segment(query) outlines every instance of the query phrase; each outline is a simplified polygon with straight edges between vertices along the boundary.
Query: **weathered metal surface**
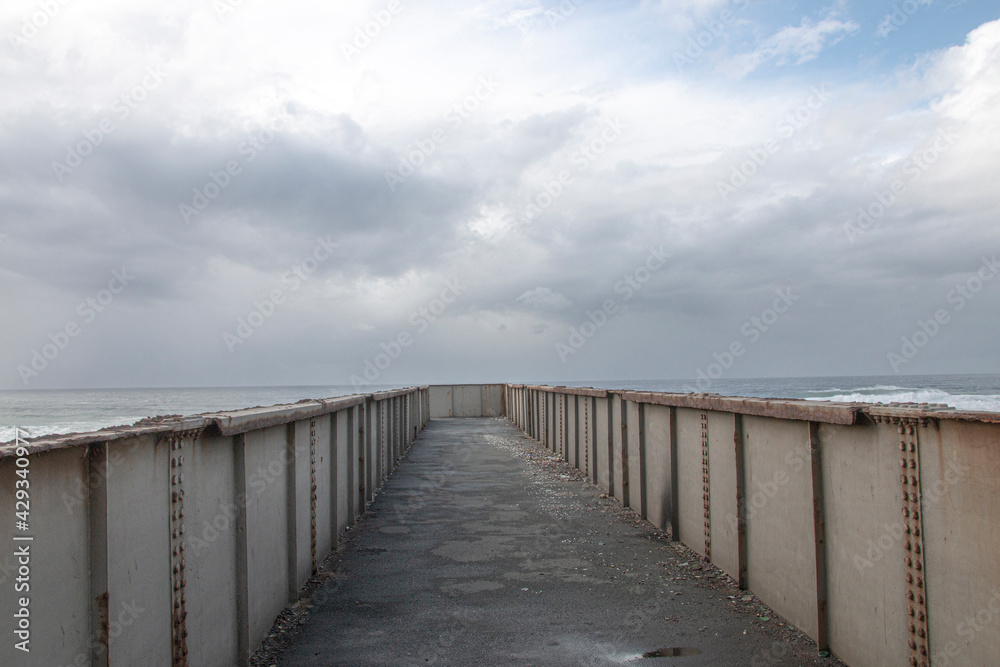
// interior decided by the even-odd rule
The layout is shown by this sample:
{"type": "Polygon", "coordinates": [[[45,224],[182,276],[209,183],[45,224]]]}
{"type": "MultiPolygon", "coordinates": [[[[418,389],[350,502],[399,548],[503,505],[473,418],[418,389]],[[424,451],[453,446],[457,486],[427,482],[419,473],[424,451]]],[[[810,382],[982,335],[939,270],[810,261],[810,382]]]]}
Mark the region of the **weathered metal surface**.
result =
{"type": "Polygon", "coordinates": [[[647,493],[648,485],[646,440],[645,413],[645,404],[639,403],[637,406],[638,417],[637,422],[637,435],[639,454],[640,508],[640,515],[643,519],[648,518],[647,493]]]}
{"type": "Polygon", "coordinates": [[[614,393],[633,401],[651,404],[709,410],[821,423],[850,425],[855,424],[862,413],[873,415],[921,417],[988,423],[1000,423],[1000,412],[985,412],[957,410],[943,404],[923,403],[892,403],[888,404],[844,403],[798,399],[754,398],[708,394],[688,394],[598,389],[586,387],[574,387],[539,385],[509,385],[539,392],[599,397],[614,393]]]}
{"type": "Polygon", "coordinates": [[[905,537],[904,552],[904,561],[906,568],[906,589],[908,628],[909,664],[914,667],[929,667],[930,657],[927,593],[925,583],[922,498],[920,468],[920,452],[918,428],[924,420],[912,418],[889,416],[877,416],[876,423],[895,423],[899,435],[900,463],[900,479],[903,503],[902,510],[905,537]]]}
{"type": "Polygon", "coordinates": [[[379,401],[397,397],[407,395],[414,391],[421,391],[429,389],[429,385],[423,385],[378,392],[370,394],[374,399],[379,401]]]}
{"type": "Polygon", "coordinates": [[[219,432],[223,436],[230,436],[293,422],[311,419],[364,403],[366,395],[354,395],[340,398],[302,401],[295,404],[253,408],[246,410],[228,412],[210,413],[203,415],[219,432]]]}
{"type": "Polygon", "coordinates": [[[614,400],[610,394],[607,398],[607,449],[608,471],[608,495],[615,498],[616,491],[615,487],[614,442],[614,421],[613,416],[614,412],[613,408],[614,400]]]}
{"type": "MultiPolygon", "coordinates": [[[[346,483],[352,497],[360,480],[354,462],[344,475],[344,460],[356,461],[370,435],[363,426],[364,396],[186,418],[170,416],[94,433],[41,438],[31,443],[32,509],[37,517],[39,550],[33,551],[32,618],[41,627],[59,630],[50,640],[30,647],[39,664],[246,664],[290,594],[294,600],[309,566],[317,567],[329,543],[325,523],[327,498],[344,500],[346,483]],[[234,428],[266,423],[268,415],[279,415],[286,425],[222,437],[214,418],[234,428]],[[344,411],[344,421],[330,431],[331,447],[326,448],[326,420],[300,418],[306,411],[335,412],[344,411]],[[296,455],[295,433],[303,450],[296,455]]],[[[400,396],[393,410],[384,414],[398,456],[406,420],[413,416],[400,396]]],[[[0,460],[0,498],[13,507],[12,457],[0,460]]],[[[350,518],[333,501],[334,535],[364,510],[355,496],[350,518]]],[[[377,489],[395,463],[389,458],[387,469],[378,473],[367,461],[368,485],[377,489]]],[[[0,649],[0,664],[15,664],[13,642],[0,649]]],[[[7,605],[13,586],[0,593],[0,601],[7,605]]],[[[2,528],[14,532],[12,511],[2,528]]],[[[426,390],[418,398],[427,406],[426,390]]]]}
{"type": "Polygon", "coordinates": [[[810,454],[810,464],[812,495],[814,545],[816,576],[817,649],[826,652],[829,648],[829,637],[826,541],[826,522],[824,506],[824,494],[822,460],[822,444],[820,438],[820,424],[813,422],[809,424],[810,454]]]}
{"type": "MultiPolygon", "coordinates": [[[[21,445],[31,454],[35,454],[60,449],[83,446],[144,436],[164,434],[176,430],[175,426],[176,422],[171,421],[155,425],[126,426],[114,427],[88,433],[70,434],[59,436],[46,436],[28,440],[21,445]]],[[[16,448],[12,443],[8,445],[0,445],[0,459],[15,457],[16,448]]],[[[205,420],[196,420],[188,419],[179,423],[189,425],[195,422],[205,425],[205,420]]],[[[184,426],[185,430],[191,426],[184,426]]]]}
{"type": "MultiPolygon", "coordinates": [[[[839,403],[790,399],[775,399],[728,397],[712,394],[684,394],[653,392],[620,391],[615,393],[631,401],[650,404],[718,411],[821,423],[852,425],[865,417],[891,416],[924,419],[943,419],[987,423],[1000,423],[1000,413],[960,411],[937,404],[877,404],[839,403]]],[[[158,417],[142,420],[133,425],[112,427],[93,432],[41,437],[30,440],[24,445],[30,454],[102,442],[195,429],[215,428],[224,437],[299,420],[310,419],[364,403],[367,395],[378,401],[405,395],[414,390],[427,390],[426,386],[329,399],[307,400],[299,403],[183,417],[177,416],[158,417]]],[[[514,384],[509,387],[549,394],[553,393],[604,398],[609,391],[591,388],[514,384]]],[[[15,456],[15,448],[12,444],[0,445],[0,459],[15,456]]]]}
{"type": "Polygon", "coordinates": [[[586,396],[599,398],[603,398],[607,396],[610,391],[586,387],[574,387],[539,385],[510,385],[517,388],[532,390],[544,392],[554,392],[563,393],[571,395],[586,396]]]}
{"type": "MultiPolygon", "coordinates": [[[[977,609],[995,607],[996,571],[984,553],[991,553],[988,498],[995,498],[996,427],[1000,414],[959,411],[933,404],[866,404],[608,391],[608,405],[669,406],[669,435],[659,434],[654,446],[669,449],[671,488],[656,488],[650,502],[670,504],[671,523],[679,524],[677,492],[683,485],[689,513],[685,540],[718,564],[731,562],[737,553],[738,579],[817,642],[818,650],[830,650],[857,665],[904,664],[928,666],[959,655],[961,664],[990,664],[998,643],[996,634],[980,633],[969,643],[949,642],[957,633],[968,636],[977,609]],[[695,466],[678,475],[677,450],[685,450],[693,467],[702,451],[701,484],[695,466]],[[733,442],[719,436],[727,414],[734,415],[733,442]],[[704,532],[697,524],[697,490],[704,492],[704,532]],[[932,559],[934,581],[928,583],[926,547],[941,557],[932,559]],[[678,412],[689,417],[678,442],[678,412]],[[969,576],[955,574],[954,562],[970,568],[969,576]],[[735,480],[729,477],[734,446],[736,459],[735,480]],[[729,510],[731,488],[735,488],[736,506],[729,510]],[[735,541],[720,518],[736,528],[735,541]],[[899,459],[892,438],[899,429],[899,459]],[[931,639],[930,613],[937,624],[931,639]],[[889,433],[875,423],[891,424],[889,433]]],[[[609,491],[618,498],[614,468],[623,465],[636,410],[614,410],[608,424],[609,491]],[[623,451],[615,452],[620,427],[623,451]]],[[[530,387],[525,423],[549,410],[561,412],[563,399],[580,393],[578,388],[530,387]]]]}
{"type": "Polygon", "coordinates": [[[568,439],[568,396],[556,396],[555,399],[558,405],[558,420],[559,424],[557,430],[557,453],[562,460],[567,460],[566,447],[568,439]]]}
{"type": "Polygon", "coordinates": [[[170,559],[172,655],[172,667],[186,667],[188,663],[186,592],[185,519],[184,507],[185,493],[184,484],[185,446],[186,441],[196,439],[202,431],[192,430],[185,432],[171,433],[167,438],[170,449],[170,482],[169,486],[170,526],[170,559]]]}
{"type": "Polygon", "coordinates": [[[703,411],[700,416],[701,426],[702,471],[704,514],[704,553],[707,560],[711,561],[711,520],[709,446],[708,423],[708,414],[703,411]]]}
{"type": "Polygon", "coordinates": [[[590,476],[590,451],[591,447],[590,442],[590,406],[591,400],[584,400],[584,413],[583,417],[584,431],[583,446],[584,444],[584,460],[583,471],[590,476]]]}
{"type": "Polygon", "coordinates": [[[621,458],[622,480],[622,502],[627,507],[631,507],[630,488],[630,476],[628,450],[628,420],[627,401],[623,398],[619,403],[621,427],[621,458]]]}
{"type": "Polygon", "coordinates": [[[680,481],[679,467],[678,424],[677,409],[670,406],[669,423],[669,441],[665,444],[669,449],[668,455],[670,463],[670,490],[669,497],[670,508],[669,512],[670,520],[670,537],[672,541],[680,542],[680,513],[679,509],[680,481]]]}
{"type": "MultiPolygon", "coordinates": [[[[220,436],[230,436],[295,421],[314,418],[364,403],[366,395],[353,395],[345,397],[302,401],[292,404],[250,408],[245,410],[219,412],[188,416],[172,415],[143,419],[132,425],[111,427],[92,432],[40,437],[28,441],[24,446],[31,454],[58,449],[144,436],[196,430],[217,429],[220,436]]],[[[16,448],[12,445],[0,445],[0,459],[14,456],[16,448]]]]}
{"type": "Polygon", "coordinates": [[[726,397],[715,394],[678,394],[643,392],[625,392],[630,399],[648,403],[712,411],[804,421],[815,421],[829,423],[850,425],[857,422],[858,415],[860,404],[811,401],[792,399],[776,399],[733,397],[726,397]]]}
{"type": "Polygon", "coordinates": [[[917,419],[925,423],[929,420],[948,420],[996,424],[1000,423],[1000,413],[960,411],[955,409],[934,404],[894,403],[890,404],[867,404],[862,407],[862,411],[874,420],[877,417],[917,419]]]}
{"type": "Polygon", "coordinates": [[[806,421],[850,425],[856,423],[859,413],[865,404],[810,401],[799,399],[777,399],[722,396],[718,394],[686,394],[621,390],[604,390],[589,388],[554,386],[532,386],[527,387],[540,392],[602,397],[612,393],[633,402],[760,416],[806,421]]]}
{"type": "Polygon", "coordinates": [[[109,593],[106,591],[97,597],[97,614],[99,618],[98,640],[95,648],[94,655],[97,664],[106,665],[110,665],[110,625],[109,602],[109,593]]]}
{"type": "Polygon", "coordinates": [[[737,413],[734,417],[734,450],[736,490],[735,488],[736,502],[737,557],[738,571],[737,582],[740,589],[748,589],[747,524],[746,487],[746,458],[744,442],[743,416],[737,413]]]}
{"type": "Polygon", "coordinates": [[[317,473],[317,442],[316,419],[311,419],[310,425],[310,539],[311,574],[315,574],[318,570],[317,563],[318,558],[317,511],[318,494],[317,473]]]}

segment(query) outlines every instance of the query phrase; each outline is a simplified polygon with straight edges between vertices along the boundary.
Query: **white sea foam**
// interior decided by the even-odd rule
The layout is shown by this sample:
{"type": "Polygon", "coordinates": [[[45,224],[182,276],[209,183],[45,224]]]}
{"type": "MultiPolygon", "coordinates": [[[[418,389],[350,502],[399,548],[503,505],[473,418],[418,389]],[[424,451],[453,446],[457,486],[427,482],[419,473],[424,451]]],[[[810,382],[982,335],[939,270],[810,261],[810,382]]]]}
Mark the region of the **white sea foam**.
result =
{"type": "MultiPolygon", "coordinates": [[[[126,418],[118,421],[85,421],[60,423],[41,426],[30,426],[17,428],[20,432],[20,438],[35,438],[52,435],[79,433],[85,433],[99,430],[106,427],[132,424],[136,419],[126,418]]],[[[14,426],[0,425],[0,443],[6,443],[15,441],[16,433],[14,426]]]]}
{"type": "Polygon", "coordinates": [[[884,386],[860,388],[842,393],[819,397],[810,397],[810,400],[821,400],[843,402],[878,403],[933,403],[944,404],[959,410],[968,411],[1000,412],[1000,395],[990,394],[953,394],[937,389],[916,389],[884,386]]]}

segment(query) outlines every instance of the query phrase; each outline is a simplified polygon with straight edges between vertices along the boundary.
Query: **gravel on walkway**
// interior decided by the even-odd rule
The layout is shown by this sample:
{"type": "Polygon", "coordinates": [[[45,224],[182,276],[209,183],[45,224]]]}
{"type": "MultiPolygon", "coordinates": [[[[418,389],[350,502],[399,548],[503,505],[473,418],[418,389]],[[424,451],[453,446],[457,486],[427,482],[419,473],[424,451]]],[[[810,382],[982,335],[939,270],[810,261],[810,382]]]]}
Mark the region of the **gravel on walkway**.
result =
{"type": "Polygon", "coordinates": [[[590,481],[501,418],[432,420],[359,522],[305,590],[306,597],[283,614],[251,663],[256,666],[298,665],[742,665],[759,666],[842,665],[838,660],[818,655],[815,644],[735,584],[732,579],[607,495],[590,481]]]}

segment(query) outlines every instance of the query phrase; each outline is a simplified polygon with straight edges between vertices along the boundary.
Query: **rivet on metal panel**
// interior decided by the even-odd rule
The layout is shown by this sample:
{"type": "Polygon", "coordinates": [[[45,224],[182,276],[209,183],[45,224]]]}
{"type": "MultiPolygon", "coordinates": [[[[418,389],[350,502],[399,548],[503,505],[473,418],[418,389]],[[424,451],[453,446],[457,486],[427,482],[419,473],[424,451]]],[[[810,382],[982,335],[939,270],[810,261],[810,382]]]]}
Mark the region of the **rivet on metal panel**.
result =
{"type": "Polygon", "coordinates": [[[311,560],[311,570],[314,575],[317,571],[317,492],[318,488],[317,483],[317,444],[316,419],[311,419],[310,424],[310,506],[311,538],[310,546],[311,560]]]}
{"type": "Polygon", "coordinates": [[[705,558],[711,561],[711,518],[710,485],[709,448],[708,423],[708,419],[707,412],[701,412],[702,457],[703,487],[704,509],[705,539],[704,546],[705,558]]]}
{"type": "Polygon", "coordinates": [[[901,436],[901,451],[905,452],[901,464],[904,469],[909,469],[912,474],[901,477],[903,506],[902,513],[905,520],[904,531],[909,536],[905,545],[906,552],[913,553],[917,557],[903,556],[906,569],[905,580],[907,584],[906,598],[912,603],[908,608],[908,614],[912,620],[908,625],[909,637],[908,644],[911,650],[910,665],[926,664],[919,658],[928,655],[928,626],[926,602],[923,593],[924,583],[922,575],[923,563],[920,557],[922,544],[921,496],[919,492],[920,473],[919,468],[920,459],[919,455],[918,420],[902,418],[898,422],[898,430],[901,436]]]}
{"type": "Polygon", "coordinates": [[[167,436],[171,454],[170,466],[174,473],[169,477],[170,519],[170,562],[172,598],[172,662],[175,667],[186,667],[188,654],[186,620],[186,588],[184,529],[184,501],[185,497],[183,468],[184,464],[184,451],[187,441],[191,440],[193,445],[201,432],[197,430],[173,433],[167,436]]]}

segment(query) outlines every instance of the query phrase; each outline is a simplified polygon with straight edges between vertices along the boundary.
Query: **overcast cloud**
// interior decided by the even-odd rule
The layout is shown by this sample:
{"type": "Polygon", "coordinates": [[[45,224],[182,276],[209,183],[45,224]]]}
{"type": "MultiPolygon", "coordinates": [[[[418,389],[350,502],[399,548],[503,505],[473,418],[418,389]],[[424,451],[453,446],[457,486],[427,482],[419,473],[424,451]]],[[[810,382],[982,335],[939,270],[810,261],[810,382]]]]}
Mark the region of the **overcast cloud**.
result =
{"type": "Polygon", "coordinates": [[[7,0],[0,9],[0,251],[0,388],[348,384],[378,363],[378,383],[689,378],[739,341],[746,349],[727,371],[731,377],[999,371],[1000,270],[1000,23],[995,3],[894,3],[701,1],[498,0],[420,3],[404,0],[346,3],[182,0],[166,4],[107,0],[7,0]],[[916,334],[919,353],[892,363],[916,334]]]}

